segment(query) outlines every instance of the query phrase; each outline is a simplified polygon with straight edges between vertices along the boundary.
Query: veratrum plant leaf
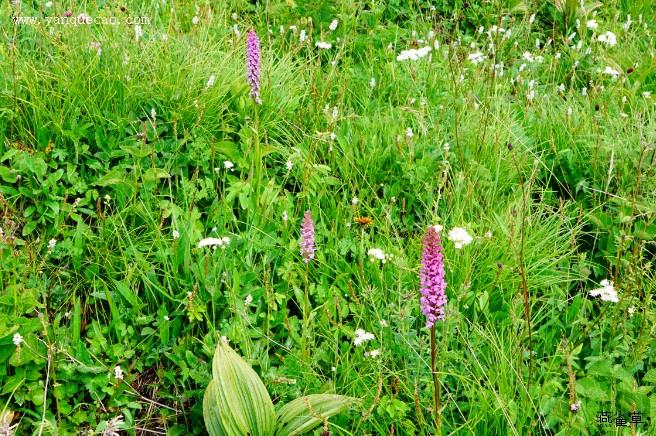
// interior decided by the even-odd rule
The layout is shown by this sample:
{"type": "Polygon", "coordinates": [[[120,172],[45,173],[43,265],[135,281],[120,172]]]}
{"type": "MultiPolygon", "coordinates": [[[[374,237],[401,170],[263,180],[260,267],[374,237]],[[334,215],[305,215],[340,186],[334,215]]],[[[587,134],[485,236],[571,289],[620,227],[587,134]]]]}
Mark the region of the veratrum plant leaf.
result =
{"type": "Polygon", "coordinates": [[[226,339],[222,338],[217,346],[212,363],[212,379],[205,392],[203,403],[203,415],[206,428],[210,436],[240,436],[244,435],[257,436],[272,436],[275,428],[275,411],[269,395],[264,385],[257,374],[244,359],[235,352],[228,344],[226,339]]]}
{"type": "Polygon", "coordinates": [[[328,418],[339,413],[347,408],[356,401],[354,398],[345,396],[330,394],[315,394],[295,399],[284,406],[278,411],[277,416],[276,436],[293,436],[305,433],[322,424],[328,418]]]}

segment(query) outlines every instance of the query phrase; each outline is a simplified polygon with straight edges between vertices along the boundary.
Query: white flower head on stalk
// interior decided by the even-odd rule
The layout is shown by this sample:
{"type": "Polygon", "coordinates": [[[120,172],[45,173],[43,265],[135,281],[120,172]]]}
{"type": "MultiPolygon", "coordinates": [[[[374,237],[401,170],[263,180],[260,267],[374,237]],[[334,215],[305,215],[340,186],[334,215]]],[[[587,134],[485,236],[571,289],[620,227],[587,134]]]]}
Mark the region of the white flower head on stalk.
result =
{"type": "Polygon", "coordinates": [[[365,352],[364,355],[365,357],[374,358],[378,357],[381,353],[382,352],[378,349],[373,349],[373,350],[365,352]]]}
{"type": "Polygon", "coordinates": [[[479,51],[478,51],[468,55],[468,60],[473,64],[477,64],[483,62],[485,58],[483,54],[479,51]]]}
{"type": "Polygon", "coordinates": [[[245,297],[244,301],[244,305],[247,306],[248,306],[253,302],[253,298],[251,294],[249,294],[245,297]]]}
{"type": "Polygon", "coordinates": [[[230,242],[230,238],[226,237],[218,238],[211,237],[209,238],[205,238],[199,241],[198,248],[208,247],[212,247],[214,248],[218,247],[225,248],[230,242]]]}
{"type": "Polygon", "coordinates": [[[411,60],[416,61],[419,59],[424,57],[429,54],[432,49],[430,46],[426,46],[419,49],[414,49],[404,50],[396,57],[397,61],[401,61],[411,60]]]}
{"type": "Polygon", "coordinates": [[[455,227],[449,231],[447,238],[454,243],[456,249],[460,249],[465,246],[471,243],[473,240],[472,236],[463,228],[459,227],[455,227]]]}
{"type": "Polygon", "coordinates": [[[134,29],[135,33],[135,38],[138,42],[143,36],[143,31],[140,25],[136,24],[134,29]]]}
{"type": "Polygon", "coordinates": [[[335,19],[330,23],[329,28],[331,31],[335,31],[337,29],[339,22],[337,19],[335,19]]]}
{"type": "Polygon", "coordinates": [[[172,236],[174,240],[175,240],[179,239],[180,235],[178,230],[174,229],[172,232],[172,236]]]}
{"type": "Polygon", "coordinates": [[[51,251],[54,249],[57,243],[57,240],[53,238],[54,239],[49,240],[48,245],[48,250],[51,251]]]}
{"type": "Polygon", "coordinates": [[[586,22],[586,26],[588,29],[595,30],[599,27],[598,22],[594,19],[590,20],[589,20],[586,22]]]}
{"type": "Polygon", "coordinates": [[[359,346],[365,342],[370,341],[375,339],[375,336],[371,333],[365,331],[365,330],[361,329],[357,329],[354,333],[354,339],[353,343],[357,348],[359,346]]]}
{"type": "Polygon", "coordinates": [[[369,86],[373,89],[376,85],[376,81],[375,77],[373,77],[370,79],[369,86]]]}
{"type": "Polygon", "coordinates": [[[212,87],[215,83],[216,78],[215,75],[211,75],[208,80],[206,84],[206,88],[208,88],[212,87]]]}
{"type": "Polygon", "coordinates": [[[230,161],[226,160],[223,164],[224,164],[224,168],[228,170],[233,171],[234,169],[234,163],[230,161]]]}
{"type": "Polygon", "coordinates": [[[609,66],[607,66],[603,71],[604,74],[609,75],[614,79],[618,78],[619,77],[621,73],[613,68],[609,66]]]}
{"type": "Polygon", "coordinates": [[[122,368],[118,365],[117,364],[114,368],[114,375],[115,379],[119,380],[123,380],[124,378],[124,374],[122,368]]]}
{"type": "Polygon", "coordinates": [[[618,303],[619,301],[617,293],[614,287],[613,282],[605,279],[600,282],[601,288],[595,289],[590,292],[590,295],[594,297],[600,297],[604,301],[618,303]]]}
{"type": "Polygon", "coordinates": [[[615,46],[617,43],[617,38],[615,34],[613,32],[607,31],[607,32],[600,34],[597,38],[598,41],[603,43],[609,46],[615,46]]]}
{"type": "Polygon", "coordinates": [[[319,42],[316,42],[315,46],[320,49],[330,49],[332,48],[332,44],[327,42],[321,41],[317,41],[319,42]]]}
{"type": "Polygon", "coordinates": [[[17,332],[13,336],[12,341],[16,347],[19,347],[24,341],[24,340],[21,334],[17,332]]]}
{"type": "Polygon", "coordinates": [[[390,256],[391,255],[386,254],[382,249],[376,248],[370,248],[367,253],[371,261],[374,262],[377,260],[381,261],[382,263],[386,263],[386,262],[390,256]]]}

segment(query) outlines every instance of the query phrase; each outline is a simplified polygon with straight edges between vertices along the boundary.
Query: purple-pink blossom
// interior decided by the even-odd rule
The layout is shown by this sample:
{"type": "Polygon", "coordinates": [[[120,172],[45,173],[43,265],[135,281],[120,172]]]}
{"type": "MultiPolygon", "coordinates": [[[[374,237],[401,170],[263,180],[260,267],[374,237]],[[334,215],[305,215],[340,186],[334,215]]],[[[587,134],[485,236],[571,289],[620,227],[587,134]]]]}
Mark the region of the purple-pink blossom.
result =
{"type": "Polygon", "coordinates": [[[260,51],[259,40],[256,31],[250,31],[247,33],[246,44],[246,51],[247,57],[246,61],[247,65],[247,80],[251,88],[250,95],[257,104],[261,104],[260,91],[260,51]]]}
{"type": "Polygon", "coordinates": [[[426,328],[432,328],[437,320],[443,320],[445,317],[445,308],[447,301],[445,290],[447,285],[445,280],[444,263],[440,236],[435,227],[430,226],[427,231],[423,240],[422,263],[420,276],[421,306],[422,313],[426,316],[426,328]]]}
{"type": "Polygon", "coordinates": [[[309,210],[305,212],[303,220],[301,226],[301,240],[300,244],[301,250],[301,254],[307,264],[311,259],[314,259],[315,244],[314,237],[315,237],[314,230],[314,225],[311,212],[309,210]]]}

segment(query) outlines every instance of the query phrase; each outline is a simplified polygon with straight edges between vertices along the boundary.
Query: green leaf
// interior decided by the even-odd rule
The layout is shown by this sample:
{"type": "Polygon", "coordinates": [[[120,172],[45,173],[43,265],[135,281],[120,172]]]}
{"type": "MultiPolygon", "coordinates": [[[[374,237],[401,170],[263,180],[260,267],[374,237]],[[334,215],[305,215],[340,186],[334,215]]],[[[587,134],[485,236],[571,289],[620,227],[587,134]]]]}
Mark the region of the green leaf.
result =
{"type": "Polygon", "coordinates": [[[651,369],[645,374],[643,378],[643,382],[656,384],[656,367],[655,369],[651,369]]]}
{"type": "Polygon", "coordinates": [[[224,337],[217,346],[212,363],[212,380],[206,389],[203,401],[203,412],[206,428],[211,436],[226,435],[230,436],[235,435],[268,436],[273,434],[275,422],[275,413],[273,404],[265,387],[257,374],[244,359],[240,356],[228,345],[227,341],[224,337]]]}
{"type": "Polygon", "coordinates": [[[4,166],[0,166],[0,177],[4,181],[8,183],[15,183],[17,179],[18,174],[10,169],[4,166]]]}
{"type": "Polygon", "coordinates": [[[291,436],[303,434],[322,424],[326,419],[343,411],[353,404],[357,400],[351,397],[331,394],[316,394],[299,398],[288,403],[279,410],[277,416],[276,436],[291,436]]]}

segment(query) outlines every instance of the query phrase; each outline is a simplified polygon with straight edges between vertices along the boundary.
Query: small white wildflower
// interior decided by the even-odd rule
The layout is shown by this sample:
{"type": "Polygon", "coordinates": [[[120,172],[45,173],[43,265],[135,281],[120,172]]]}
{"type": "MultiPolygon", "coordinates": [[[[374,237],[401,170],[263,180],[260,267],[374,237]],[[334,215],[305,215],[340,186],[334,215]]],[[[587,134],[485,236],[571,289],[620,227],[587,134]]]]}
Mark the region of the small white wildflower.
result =
{"type": "Polygon", "coordinates": [[[448,235],[448,239],[454,243],[456,249],[460,249],[465,246],[471,243],[473,239],[465,229],[460,227],[455,227],[449,231],[448,235]]]}
{"type": "Polygon", "coordinates": [[[323,41],[319,41],[315,43],[315,46],[321,49],[330,49],[332,48],[332,44],[323,41]]]}
{"type": "Polygon", "coordinates": [[[649,99],[647,98],[651,98],[651,92],[647,91],[644,91],[642,94],[643,97],[649,99]]]}
{"type": "Polygon", "coordinates": [[[632,306],[628,308],[628,313],[631,317],[632,316],[635,314],[635,309],[636,311],[635,307],[632,306]]]}
{"type": "Polygon", "coordinates": [[[562,54],[559,52],[557,52],[554,57],[556,58],[554,59],[561,59],[562,54]]]}
{"type": "Polygon", "coordinates": [[[215,83],[216,78],[215,75],[211,75],[208,80],[206,84],[206,88],[208,88],[212,87],[215,83]]]}
{"type": "Polygon", "coordinates": [[[124,374],[122,368],[118,365],[117,364],[114,368],[114,375],[115,379],[119,380],[123,380],[124,378],[124,374]]]}
{"type": "Polygon", "coordinates": [[[299,36],[299,40],[301,43],[305,41],[307,38],[307,34],[305,29],[302,29],[300,32],[299,36]]]}
{"type": "Polygon", "coordinates": [[[564,93],[566,88],[564,84],[561,83],[557,88],[557,91],[562,94],[563,93],[564,93]]]}
{"type": "Polygon", "coordinates": [[[194,16],[192,19],[192,24],[194,25],[198,25],[200,21],[200,18],[198,16],[194,16]]]}
{"type": "Polygon", "coordinates": [[[389,324],[388,324],[387,320],[381,319],[379,322],[380,326],[383,327],[388,327],[389,324]]]}
{"type": "Polygon", "coordinates": [[[253,298],[251,294],[249,294],[245,297],[244,301],[244,305],[247,306],[248,306],[253,302],[253,298]]]}
{"type": "Polygon", "coordinates": [[[605,279],[600,282],[601,288],[595,289],[590,292],[590,296],[596,297],[596,296],[600,297],[604,301],[618,303],[619,301],[616,290],[614,288],[613,282],[605,279]]]}
{"type": "Polygon", "coordinates": [[[586,26],[588,29],[595,30],[598,28],[598,22],[594,19],[590,20],[589,19],[586,23],[586,26]]]}
{"type": "Polygon", "coordinates": [[[566,111],[566,115],[568,118],[572,116],[573,110],[571,107],[568,107],[566,111]]]}
{"type": "Polygon", "coordinates": [[[143,36],[143,32],[142,29],[140,25],[135,25],[134,32],[135,30],[135,38],[138,42],[143,36]]]}
{"type": "Polygon", "coordinates": [[[170,317],[167,315],[166,315],[162,318],[166,321],[170,321],[170,317]]]}
{"type": "Polygon", "coordinates": [[[447,152],[450,150],[450,145],[448,142],[443,145],[443,149],[446,153],[447,152]]]}
{"type": "Polygon", "coordinates": [[[335,31],[337,29],[339,22],[337,19],[333,19],[329,26],[330,31],[335,31]]]}
{"type": "Polygon", "coordinates": [[[172,236],[174,240],[175,240],[179,239],[180,235],[178,230],[174,229],[172,232],[172,236]]]}
{"type": "Polygon", "coordinates": [[[406,130],[406,134],[404,135],[408,138],[412,138],[414,135],[413,131],[411,127],[408,127],[406,130]]]}
{"type": "Polygon", "coordinates": [[[288,213],[287,211],[283,211],[282,214],[282,218],[283,222],[287,222],[289,218],[288,217],[288,213]]]}
{"type": "Polygon", "coordinates": [[[234,24],[232,29],[234,34],[236,38],[240,37],[241,33],[237,24],[234,24]]]}
{"type": "Polygon", "coordinates": [[[48,247],[47,245],[49,251],[52,251],[55,247],[57,243],[57,240],[53,238],[54,239],[49,240],[48,245],[48,247]]]}
{"type": "Polygon", "coordinates": [[[631,15],[629,15],[627,16],[627,20],[623,25],[623,29],[627,32],[631,25],[632,24],[631,15]]]}
{"type": "Polygon", "coordinates": [[[599,35],[597,39],[600,42],[604,43],[609,46],[614,46],[617,44],[617,40],[616,35],[612,32],[608,31],[604,33],[599,35]]]}
{"type": "Polygon", "coordinates": [[[334,366],[332,366],[331,369],[332,372],[336,372],[337,370],[338,369],[334,366]]]}
{"type": "Polygon", "coordinates": [[[371,333],[365,331],[365,330],[361,329],[357,329],[354,333],[354,339],[353,344],[357,347],[364,343],[364,342],[374,340],[375,336],[371,333]]]}
{"type": "Polygon", "coordinates": [[[536,14],[532,14],[530,17],[529,22],[529,24],[533,24],[535,20],[536,16],[536,14]]]}
{"type": "Polygon", "coordinates": [[[373,262],[377,259],[381,261],[382,263],[386,263],[386,261],[388,257],[382,249],[376,248],[370,248],[367,253],[370,258],[371,261],[373,262]]]}
{"type": "Polygon", "coordinates": [[[16,347],[19,347],[24,341],[24,340],[21,334],[17,332],[17,333],[14,334],[13,337],[12,341],[16,347]]]}
{"type": "Polygon", "coordinates": [[[291,160],[287,160],[285,165],[287,170],[287,171],[291,171],[292,167],[293,169],[293,164],[291,160]]]}
{"type": "Polygon", "coordinates": [[[426,46],[419,49],[414,49],[404,50],[400,52],[396,59],[401,62],[403,61],[410,60],[416,61],[421,58],[426,56],[433,49],[429,46],[426,46]]]}
{"type": "Polygon", "coordinates": [[[433,226],[435,230],[439,233],[443,230],[443,226],[438,224],[437,224],[433,226]]]}
{"type": "Polygon", "coordinates": [[[382,352],[378,349],[373,349],[375,350],[368,351],[364,353],[365,358],[366,357],[373,358],[378,357],[381,353],[382,352]]]}
{"type": "Polygon", "coordinates": [[[162,41],[166,41],[164,42],[168,41],[168,35],[165,33],[164,32],[161,36],[162,41]]]}
{"type": "Polygon", "coordinates": [[[96,50],[98,56],[101,56],[102,54],[102,47],[100,42],[92,41],[91,43],[90,41],[89,47],[96,50]]]}
{"type": "Polygon", "coordinates": [[[581,91],[581,95],[583,96],[587,96],[587,91],[588,91],[587,87],[582,87],[581,91]]]}
{"type": "Polygon", "coordinates": [[[476,64],[480,63],[484,61],[484,57],[482,53],[478,51],[468,55],[468,59],[471,63],[476,64]]]}
{"type": "Polygon", "coordinates": [[[522,56],[524,59],[531,63],[535,61],[535,58],[531,52],[525,51],[522,56]]]}
{"type": "Polygon", "coordinates": [[[211,237],[209,238],[205,238],[198,242],[198,248],[208,247],[212,247],[214,248],[217,246],[224,248],[229,244],[230,240],[228,237],[219,238],[215,238],[211,237]]]}
{"type": "Polygon", "coordinates": [[[376,86],[376,80],[373,76],[370,80],[369,85],[372,89],[373,88],[376,86]]]}
{"type": "Polygon", "coordinates": [[[613,79],[615,79],[619,77],[620,76],[620,72],[609,66],[607,66],[603,71],[604,74],[612,76],[613,79]]]}
{"type": "Polygon", "coordinates": [[[151,119],[155,120],[157,117],[157,113],[155,108],[151,108],[150,114],[151,118],[151,119]]]}
{"type": "Polygon", "coordinates": [[[357,196],[354,196],[351,201],[351,204],[354,206],[358,204],[359,200],[357,196]]]}
{"type": "Polygon", "coordinates": [[[492,238],[493,235],[491,231],[489,229],[484,235],[484,237],[488,239],[492,238]]]}
{"type": "Polygon", "coordinates": [[[51,8],[53,6],[53,2],[51,1],[47,1],[49,2],[46,2],[44,6],[46,7],[44,8],[51,8]]]}
{"type": "Polygon", "coordinates": [[[232,170],[234,169],[234,163],[230,161],[227,160],[223,162],[224,166],[225,169],[232,170]]]}

